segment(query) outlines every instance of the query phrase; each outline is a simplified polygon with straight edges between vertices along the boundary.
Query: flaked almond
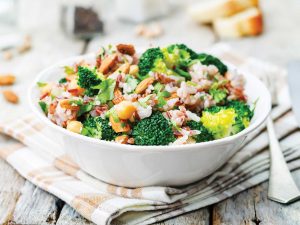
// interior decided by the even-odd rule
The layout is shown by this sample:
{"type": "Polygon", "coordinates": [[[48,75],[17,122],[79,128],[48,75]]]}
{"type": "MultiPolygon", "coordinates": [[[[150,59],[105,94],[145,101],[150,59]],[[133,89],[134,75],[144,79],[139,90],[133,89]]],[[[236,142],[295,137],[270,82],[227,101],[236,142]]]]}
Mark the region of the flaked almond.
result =
{"type": "Polygon", "coordinates": [[[11,85],[15,83],[16,78],[15,76],[11,74],[6,74],[8,75],[0,75],[0,86],[3,85],[3,86],[6,85],[11,85]]]}
{"type": "Polygon", "coordinates": [[[154,78],[153,77],[149,77],[145,79],[140,82],[137,86],[135,90],[135,93],[140,94],[144,92],[148,87],[150,85],[154,82],[154,78]]]}
{"type": "Polygon", "coordinates": [[[7,101],[11,103],[16,104],[19,102],[19,98],[16,93],[11,90],[4,90],[3,93],[4,97],[7,101]]]}
{"type": "Polygon", "coordinates": [[[61,100],[59,104],[60,104],[61,108],[65,109],[69,109],[70,110],[75,111],[79,110],[79,106],[73,105],[72,105],[68,99],[65,99],[61,100]]]}
{"type": "Polygon", "coordinates": [[[99,72],[103,73],[104,74],[108,73],[115,65],[117,62],[118,57],[117,54],[114,54],[107,56],[102,62],[99,68],[99,72]]]}
{"type": "Polygon", "coordinates": [[[116,47],[119,52],[123,54],[127,54],[132,56],[133,55],[135,54],[135,49],[133,45],[129,44],[118,44],[116,47]]]}
{"type": "Polygon", "coordinates": [[[115,139],[116,142],[122,144],[126,144],[129,138],[128,135],[119,135],[121,136],[117,136],[115,139]]]}

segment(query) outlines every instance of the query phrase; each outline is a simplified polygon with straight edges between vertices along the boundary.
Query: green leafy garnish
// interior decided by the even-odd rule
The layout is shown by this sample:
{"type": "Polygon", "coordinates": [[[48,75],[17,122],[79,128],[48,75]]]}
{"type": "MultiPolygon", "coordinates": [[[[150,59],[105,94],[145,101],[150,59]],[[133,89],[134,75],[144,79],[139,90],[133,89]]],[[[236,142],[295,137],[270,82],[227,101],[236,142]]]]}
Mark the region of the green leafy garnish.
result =
{"type": "Polygon", "coordinates": [[[42,101],[38,101],[40,102],[38,103],[44,113],[47,114],[48,112],[48,107],[46,103],[42,101]]]}
{"type": "Polygon", "coordinates": [[[84,114],[92,110],[93,106],[93,104],[91,103],[87,103],[89,104],[84,104],[80,105],[79,112],[78,110],[77,116],[79,117],[84,114]]]}
{"type": "Polygon", "coordinates": [[[76,74],[75,73],[74,68],[70,66],[64,66],[64,72],[68,75],[76,74]]]}
{"type": "Polygon", "coordinates": [[[65,78],[61,78],[59,81],[60,84],[66,83],[67,81],[67,79],[65,78]]]}
{"type": "Polygon", "coordinates": [[[47,84],[48,83],[41,82],[37,82],[37,86],[40,88],[46,86],[47,84]]]}
{"type": "Polygon", "coordinates": [[[104,80],[98,85],[92,88],[95,89],[99,89],[99,93],[96,98],[103,104],[107,102],[108,101],[112,100],[114,97],[114,91],[116,83],[116,81],[112,79],[108,79],[104,80]]]}

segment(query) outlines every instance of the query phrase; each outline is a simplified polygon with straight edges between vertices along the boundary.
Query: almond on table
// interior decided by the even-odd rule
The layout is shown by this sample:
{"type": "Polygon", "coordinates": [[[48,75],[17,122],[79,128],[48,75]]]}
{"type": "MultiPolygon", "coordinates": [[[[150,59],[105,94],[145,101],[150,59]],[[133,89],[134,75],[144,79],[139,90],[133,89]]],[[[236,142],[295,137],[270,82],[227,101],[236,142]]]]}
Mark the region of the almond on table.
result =
{"type": "Polygon", "coordinates": [[[7,75],[0,75],[0,86],[3,85],[1,86],[7,85],[11,85],[15,83],[16,77],[14,75],[10,74],[5,74],[7,75]]]}
{"type": "Polygon", "coordinates": [[[15,92],[11,90],[4,90],[3,93],[4,98],[9,102],[15,104],[17,104],[19,102],[19,98],[15,92]]]}

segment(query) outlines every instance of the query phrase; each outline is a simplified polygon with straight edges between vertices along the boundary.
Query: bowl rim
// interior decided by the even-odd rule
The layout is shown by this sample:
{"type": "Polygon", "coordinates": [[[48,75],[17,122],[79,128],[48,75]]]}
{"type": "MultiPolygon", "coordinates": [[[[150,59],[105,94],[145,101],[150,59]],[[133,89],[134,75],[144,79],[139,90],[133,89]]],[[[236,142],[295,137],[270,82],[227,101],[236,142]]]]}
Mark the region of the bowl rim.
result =
{"type": "MultiPolygon", "coordinates": [[[[116,150],[122,147],[122,150],[135,151],[139,152],[144,150],[157,152],[164,151],[186,151],[190,149],[199,148],[199,150],[202,148],[211,147],[215,145],[220,145],[228,143],[233,141],[250,133],[262,124],[266,120],[270,113],[271,109],[271,97],[270,93],[264,84],[256,77],[251,73],[243,71],[242,75],[246,73],[251,79],[255,79],[263,88],[266,95],[264,97],[269,104],[268,110],[262,113],[261,117],[258,117],[256,121],[240,132],[234,135],[227,137],[211,141],[191,144],[177,145],[166,145],[150,146],[134,145],[122,144],[114,142],[102,140],[97,139],[72,132],[55,124],[48,119],[35,104],[33,101],[34,98],[35,100],[34,91],[37,87],[36,84],[40,81],[42,77],[50,71],[58,67],[62,67],[63,65],[67,65],[71,62],[79,61],[96,55],[95,53],[87,53],[89,54],[80,55],[67,58],[56,63],[40,71],[29,87],[27,95],[29,105],[34,114],[42,121],[46,124],[60,132],[68,136],[81,140],[90,144],[99,145],[99,147],[102,145],[107,145],[112,147],[112,150],[116,150]]],[[[237,67],[230,63],[225,60],[222,61],[226,63],[225,64],[237,69],[237,67]]],[[[239,72],[243,70],[238,69],[239,72]]]]}

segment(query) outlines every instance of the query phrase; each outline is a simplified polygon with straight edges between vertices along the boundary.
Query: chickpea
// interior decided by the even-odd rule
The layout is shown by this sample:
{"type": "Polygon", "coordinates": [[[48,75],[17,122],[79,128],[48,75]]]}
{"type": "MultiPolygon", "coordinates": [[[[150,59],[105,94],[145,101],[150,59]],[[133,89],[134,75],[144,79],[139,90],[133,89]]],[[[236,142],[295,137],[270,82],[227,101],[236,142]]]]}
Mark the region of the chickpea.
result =
{"type": "Polygon", "coordinates": [[[80,134],[83,127],[83,124],[79,121],[70,121],[67,125],[67,130],[71,131],[72,132],[80,134]]]}
{"type": "Polygon", "coordinates": [[[132,76],[136,76],[137,75],[139,71],[139,67],[136,65],[131,65],[129,69],[129,74],[134,75],[132,76]]]}
{"type": "Polygon", "coordinates": [[[136,107],[131,103],[133,102],[127,101],[124,101],[120,102],[120,103],[116,105],[116,112],[119,118],[123,120],[125,120],[130,119],[133,114],[136,110],[136,107]]]}

